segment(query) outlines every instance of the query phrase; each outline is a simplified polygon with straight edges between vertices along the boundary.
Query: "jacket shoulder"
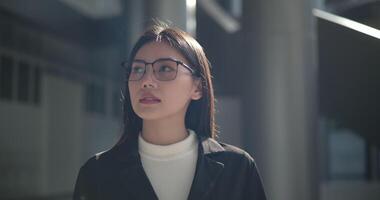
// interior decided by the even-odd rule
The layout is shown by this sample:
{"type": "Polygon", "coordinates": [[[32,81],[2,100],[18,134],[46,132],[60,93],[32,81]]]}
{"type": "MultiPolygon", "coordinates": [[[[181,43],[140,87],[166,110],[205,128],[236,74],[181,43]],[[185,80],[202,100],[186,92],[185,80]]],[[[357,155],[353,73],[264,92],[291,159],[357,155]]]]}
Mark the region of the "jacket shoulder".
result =
{"type": "Polygon", "coordinates": [[[254,162],[254,160],[252,156],[246,151],[236,146],[229,144],[221,142],[218,142],[218,143],[222,148],[223,146],[224,151],[222,151],[222,154],[225,154],[225,156],[236,157],[245,160],[249,162],[254,162]]]}
{"type": "Polygon", "coordinates": [[[240,148],[233,145],[217,141],[213,139],[208,139],[207,143],[204,143],[207,145],[203,145],[204,149],[205,149],[206,157],[210,158],[225,165],[225,167],[230,168],[251,169],[256,170],[256,165],[254,160],[250,154],[244,150],[240,148]]]}
{"type": "Polygon", "coordinates": [[[233,199],[260,199],[264,200],[266,197],[259,172],[256,165],[255,161],[249,153],[242,149],[233,145],[228,144],[220,142],[217,143],[225,150],[216,153],[214,159],[224,164],[224,174],[221,176],[225,178],[224,179],[223,183],[225,183],[224,188],[230,187],[229,186],[232,181],[237,187],[242,189],[235,195],[242,195],[242,198],[230,198],[233,199]]]}
{"type": "Polygon", "coordinates": [[[217,142],[228,152],[236,153],[237,154],[246,156],[247,154],[249,157],[249,154],[244,150],[236,146],[229,144],[221,142],[217,142]]]}
{"type": "Polygon", "coordinates": [[[81,167],[78,174],[75,185],[73,196],[73,200],[88,199],[96,199],[97,188],[96,179],[94,175],[96,174],[96,160],[95,156],[93,156],[87,160],[81,167]]]}
{"type": "Polygon", "coordinates": [[[102,162],[107,161],[111,159],[115,158],[117,151],[118,147],[111,147],[113,148],[96,153],[87,160],[86,164],[92,164],[98,162],[102,162]]]}
{"type": "Polygon", "coordinates": [[[100,165],[101,167],[104,163],[108,163],[114,156],[112,150],[112,149],[104,151],[95,154],[86,160],[82,166],[81,165],[80,171],[90,175],[91,174],[96,174],[99,167],[100,165]]]}

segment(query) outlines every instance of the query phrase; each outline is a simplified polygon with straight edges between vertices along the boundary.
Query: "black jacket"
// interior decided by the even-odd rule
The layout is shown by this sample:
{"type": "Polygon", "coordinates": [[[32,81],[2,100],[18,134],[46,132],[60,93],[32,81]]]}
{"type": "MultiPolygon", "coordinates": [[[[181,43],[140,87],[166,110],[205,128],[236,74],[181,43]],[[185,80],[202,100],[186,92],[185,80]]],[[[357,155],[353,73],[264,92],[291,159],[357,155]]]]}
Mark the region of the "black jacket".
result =
{"type": "MultiPolygon", "coordinates": [[[[260,177],[253,159],[248,153],[236,147],[218,142],[210,138],[204,138],[198,137],[198,157],[195,174],[188,199],[191,200],[228,200],[264,200],[266,199],[260,177]]],[[[77,180],[73,197],[74,200],[118,200],[124,199],[143,200],[158,199],[146,175],[142,166],[138,151],[136,136],[119,145],[105,152],[98,154],[87,161],[81,168],[77,180]]]]}

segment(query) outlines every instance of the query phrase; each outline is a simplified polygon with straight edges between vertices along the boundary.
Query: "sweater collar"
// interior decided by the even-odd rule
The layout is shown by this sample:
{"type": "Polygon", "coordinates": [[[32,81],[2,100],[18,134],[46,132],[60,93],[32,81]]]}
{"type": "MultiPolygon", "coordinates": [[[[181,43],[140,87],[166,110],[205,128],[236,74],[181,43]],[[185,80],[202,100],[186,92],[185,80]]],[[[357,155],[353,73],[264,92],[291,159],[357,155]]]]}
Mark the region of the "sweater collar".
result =
{"type": "MultiPolygon", "coordinates": [[[[128,137],[124,142],[116,146],[109,151],[114,151],[117,160],[121,161],[122,162],[135,162],[137,158],[138,160],[139,158],[138,145],[138,135],[135,135],[128,137]]],[[[202,148],[199,155],[205,155],[218,152],[225,151],[225,150],[215,139],[198,135],[196,133],[199,148],[202,148]]]]}
{"type": "Polygon", "coordinates": [[[150,157],[161,159],[162,158],[172,158],[177,156],[182,155],[190,151],[198,149],[197,148],[197,140],[195,132],[192,130],[188,129],[188,133],[189,133],[186,138],[178,142],[168,145],[158,145],[150,143],[145,140],[144,139],[141,134],[139,134],[138,141],[138,146],[139,152],[150,157]]]}
{"type": "MultiPolygon", "coordinates": [[[[120,177],[120,181],[125,191],[134,197],[134,199],[158,199],[148,178],[143,169],[140,157],[138,151],[138,140],[137,136],[133,136],[123,143],[110,150],[115,152],[115,154],[121,165],[120,177]]],[[[215,185],[217,179],[224,169],[224,164],[213,159],[212,154],[219,152],[226,151],[218,142],[213,139],[200,136],[197,136],[198,140],[198,157],[196,166],[196,170],[193,181],[188,198],[190,200],[198,200],[204,198],[215,185]]]]}

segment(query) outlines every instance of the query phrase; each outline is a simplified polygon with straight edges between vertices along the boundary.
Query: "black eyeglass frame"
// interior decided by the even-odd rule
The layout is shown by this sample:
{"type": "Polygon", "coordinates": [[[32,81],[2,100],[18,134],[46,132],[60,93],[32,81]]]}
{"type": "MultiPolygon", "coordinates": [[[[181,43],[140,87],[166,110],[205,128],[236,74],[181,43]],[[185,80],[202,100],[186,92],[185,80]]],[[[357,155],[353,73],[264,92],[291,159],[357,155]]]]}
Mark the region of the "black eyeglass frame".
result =
{"type": "MultiPolygon", "coordinates": [[[[163,61],[172,61],[176,63],[177,64],[176,73],[173,79],[167,80],[159,80],[162,81],[171,81],[176,79],[178,72],[178,65],[181,65],[191,72],[191,76],[195,76],[195,71],[193,68],[181,61],[173,58],[168,57],[166,58],[159,58],[152,62],[147,62],[143,60],[139,59],[134,60],[131,62],[125,61],[121,63],[121,66],[125,69],[127,70],[127,75],[129,79],[130,71],[132,67],[132,63],[136,62],[145,64],[144,65],[144,72],[140,79],[136,80],[130,80],[128,79],[128,81],[138,81],[142,79],[146,73],[147,65],[150,64],[153,66],[156,62],[163,61]]],[[[157,78],[155,74],[154,68],[152,68],[153,70],[154,76],[157,78]]]]}

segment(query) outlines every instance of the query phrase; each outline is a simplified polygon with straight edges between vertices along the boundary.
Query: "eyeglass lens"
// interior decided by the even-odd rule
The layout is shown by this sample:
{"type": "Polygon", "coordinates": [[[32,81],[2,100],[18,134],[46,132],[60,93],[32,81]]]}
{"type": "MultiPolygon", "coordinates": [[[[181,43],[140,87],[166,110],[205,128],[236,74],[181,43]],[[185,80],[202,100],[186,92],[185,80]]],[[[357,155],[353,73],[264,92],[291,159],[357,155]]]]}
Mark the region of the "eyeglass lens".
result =
{"type": "MultiPolygon", "coordinates": [[[[162,81],[166,81],[173,80],[176,78],[178,66],[177,62],[170,60],[158,60],[152,64],[153,69],[153,73],[156,79],[162,81]]],[[[143,77],[147,70],[147,65],[151,65],[143,62],[134,61],[132,64],[129,75],[129,80],[131,81],[135,81],[139,80],[143,77]]]]}

